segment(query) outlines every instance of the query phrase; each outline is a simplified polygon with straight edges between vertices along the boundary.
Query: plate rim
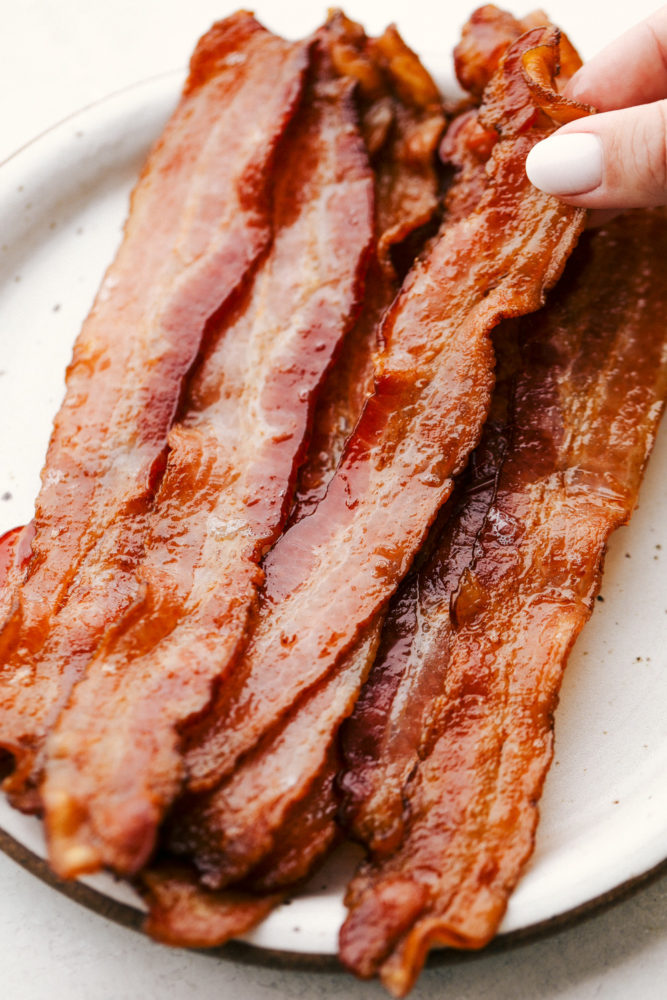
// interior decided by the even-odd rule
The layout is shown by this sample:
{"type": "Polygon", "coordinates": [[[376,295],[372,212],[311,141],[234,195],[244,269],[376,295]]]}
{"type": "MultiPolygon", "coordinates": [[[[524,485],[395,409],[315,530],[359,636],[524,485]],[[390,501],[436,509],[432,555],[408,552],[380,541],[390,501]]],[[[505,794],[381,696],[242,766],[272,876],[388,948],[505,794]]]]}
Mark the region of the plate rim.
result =
{"type": "MultiPolygon", "coordinates": [[[[426,967],[459,964],[497,954],[550,937],[556,932],[570,929],[626,901],[667,874],[667,857],[654,867],[578,906],[527,927],[497,935],[481,949],[460,949],[436,946],[428,952],[426,967]]],[[[33,876],[74,902],[122,927],[135,931],[147,940],[152,940],[142,928],[146,914],[126,903],[121,902],[78,880],[64,880],[55,875],[45,860],[0,827],[0,851],[33,876]]],[[[221,946],[199,949],[185,946],[184,950],[213,958],[222,958],[251,965],[308,972],[338,972],[346,970],[337,954],[281,950],[234,939],[221,946]]]]}

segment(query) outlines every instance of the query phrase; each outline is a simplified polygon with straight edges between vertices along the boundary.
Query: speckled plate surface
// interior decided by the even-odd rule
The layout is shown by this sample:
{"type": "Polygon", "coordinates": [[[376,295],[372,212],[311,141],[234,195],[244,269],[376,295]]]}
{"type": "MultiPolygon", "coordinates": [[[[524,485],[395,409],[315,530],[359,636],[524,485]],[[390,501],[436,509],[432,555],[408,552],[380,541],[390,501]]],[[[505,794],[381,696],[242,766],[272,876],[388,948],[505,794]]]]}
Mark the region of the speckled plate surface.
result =
{"type": "MultiPolygon", "coordinates": [[[[667,857],[667,588],[664,583],[667,560],[667,427],[662,427],[632,524],[618,532],[610,546],[599,604],[568,665],[557,718],[556,757],[545,788],[535,855],[509,906],[500,934],[509,939],[580,911],[651,871],[667,857]]],[[[52,421],[63,392],[63,377],[73,342],[119,239],[130,189],[152,140],[157,136],[179,93],[180,77],[171,74],[121,92],[56,126],[0,166],[0,427],[0,533],[31,518],[52,421]]],[[[343,848],[291,904],[279,908],[245,940],[268,953],[307,957],[335,955],[337,932],[343,915],[342,892],[354,864],[354,849],[343,848]]],[[[43,876],[44,842],[39,822],[12,810],[0,794],[0,847],[43,876]]],[[[109,915],[139,927],[141,902],[131,889],[107,876],[84,879],[85,889],[68,893],[109,915]]]]}

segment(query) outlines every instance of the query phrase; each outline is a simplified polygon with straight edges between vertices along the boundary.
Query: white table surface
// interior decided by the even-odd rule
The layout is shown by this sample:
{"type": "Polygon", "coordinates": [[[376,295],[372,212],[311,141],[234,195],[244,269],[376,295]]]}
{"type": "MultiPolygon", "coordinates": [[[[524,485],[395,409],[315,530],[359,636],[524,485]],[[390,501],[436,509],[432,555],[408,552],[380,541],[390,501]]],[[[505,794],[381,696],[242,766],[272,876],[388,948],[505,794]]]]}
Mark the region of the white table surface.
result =
{"type": "MultiPolygon", "coordinates": [[[[356,1000],[386,996],[376,983],[358,983],[342,973],[320,974],[257,967],[179,950],[168,950],[75,904],[0,854],[0,1000],[35,1000],[54,997],[78,1000],[190,1000],[191,996],[267,1000],[346,997],[356,1000]]],[[[0,0],[0,161],[55,122],[111,92],[157,74],[183,66],[198,36],[216,19],[235,8],[224,0],[0,0]]],[[[461,1000],[584,1000],[588,998],[662,1000],[667,996],[667,873],[616,904],[546,938],[526,943],[505,952],[477,956],[442,967],[426,969],[413,993],[415,1000],[444,995],[461,1000]]],[[[442,37],[444,58],[459,27],[474,4],[455,0],[356,0],[346,6],[373,31],[394,19],[413,46],[435,52],[442,37]]],[[[580,0],[554,0],[547,8],[588,55],[657,5],[641,0],[632,3],[585,3],[580,0]],[[595,38],[591,38],[591,19],[596,22],[595,38]]],[[[267,26],[280,30],[286,15],[305,33],[323,18],[326,2],[259,0],[252,7],[267,26]]],[[[511,5],[518,14],[530,5],[511,5]]]]}

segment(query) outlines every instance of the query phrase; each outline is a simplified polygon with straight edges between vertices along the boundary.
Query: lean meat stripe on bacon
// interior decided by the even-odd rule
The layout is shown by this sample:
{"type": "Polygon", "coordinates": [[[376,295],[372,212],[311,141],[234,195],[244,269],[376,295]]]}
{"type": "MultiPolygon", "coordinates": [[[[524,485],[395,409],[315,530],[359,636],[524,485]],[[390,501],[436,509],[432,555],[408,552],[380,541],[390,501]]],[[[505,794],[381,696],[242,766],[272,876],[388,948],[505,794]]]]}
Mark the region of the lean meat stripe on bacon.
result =
{"type": "MultiPolygon", "coordinates": [[[[391,771],[393,750],[404,737],[413,754],[413,772],[366,807],[364,822],[354,826],[376,850],[354,879],[348,893],[349,916],[341,932],[341,958],[361,976],[377,972],[391,992],[402,997],[412,985],[432,944],[478,949],[493,936],[533,846],[539,796],[552,755],[553,715],[567,655],[591,611],[600,583],[603,556],[610,533],[630,518],[667,394],[667,298],[663,270],[667,249],[667,212],[660,210],[628,215],[581,242],[550,306],[522,328],[522,370],[514,393],[510,440],[491,507],[455,590],[428,565],[424,570],[412,613],[419,626],[396,656],[414,676],[385,677],[395,706],[401,702],[392,691],[418,689],[414,672],[439,677],[440,692],[408,713],[390,712],[382,731],[363,701],[356,719],[357,745],[347,744],[351,768],[343,781],[351,790],[368,779],[369,758],[361,733],[374,723],[378,772],[391,771]],[[392,813],[400,821],[393,845],[383,844],[386,817],[392,813]]],[[[387,656],[372,683],[381,690],[383,669],[393,664],[387,656]]]]}
{"type": "Polygon", "coordinates": [[[303,454],[314,395],[359,307],[373,231],[373,179],[358,127],[350,80],[338,78],[329,59],[326,32],[317,47],[317,64],[301,108],[282,143],[274,177],[273,243],[246,294],[212,333],[213,342],[191,379],[182,407],[182,418],[172,429],[167,467],[147,527],[144,559],[137,570],[146,595],[94,657],[50,738],[43,794],[52,865],[69,876],[105,865],[125,874],[139,870],[152,852],[159,823],[181,785],[180,727],[207,707],[214,682],[222,684],[242,646],[262,574],[258,562],[279,533],[289,509],[298,463],[303,454]]]}
{"type": "Polygon", "coordinates": [[[307,689],[325,678],[387,602],[413,560],[439,508],[452,490],[452,475],[460,471],[479,437],[488,410],[493,380],[493,356],[488,334],[501,318],[532,311],[542,303],[545,292],[555,282],[583,226],[584,214],[536,191],[525,178],[524,163],[529,148],[556,127],[535,104],[521,62],[537,47],[546,68],[556,69],[559,36],[555,29],[534,29],[514,43],[489,87],[489,103],[481,108],[485,128],[495,127],[500,135],[489,160],[487,188],[475,211],[450,227],[446,225],[427,255],[412,269],[380,329],[384,347],[378,358],[375,386],[325,496],[314,511],[283,534],[265,561],[266,580],[256,626],[231,682],[222,689],[209,721],[193,740],[187,758],[192,792],[216,785],[307,689]]]}
{"type": "Polygon", "coordinates": [[[286,42],[268,33],[249,15],[241,12],[214,26],[196,48],[181,102],[149,159],[134,193],[123,241],[74,348],[63,405],[57,417],[46,460],[33,528],[32,555],[19,573],[0,638],[0,745],[13,754],[16,767],[4,787],[22,809],[40,807],[34,788],[40,775],[45,735],[103,635],[140,595],[133,571],[142,555],[145,519],[164,465],[167,437],[181,397],[184,379],[197,357],[208,320],[228,306],[271,239],[270,192],[277,145],[300,100],[310,45],[286,42]]]}

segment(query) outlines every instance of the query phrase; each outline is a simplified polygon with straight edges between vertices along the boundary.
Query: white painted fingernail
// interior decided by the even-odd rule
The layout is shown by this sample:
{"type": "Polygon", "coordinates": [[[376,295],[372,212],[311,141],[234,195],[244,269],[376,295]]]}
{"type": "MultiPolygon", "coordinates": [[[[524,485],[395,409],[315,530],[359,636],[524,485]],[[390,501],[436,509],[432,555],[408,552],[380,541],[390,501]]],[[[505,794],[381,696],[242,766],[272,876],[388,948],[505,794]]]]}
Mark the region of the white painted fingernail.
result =
{"type": "Polygon", "coordinates": [[[552,136],[535,145],[528,155],[526,162],[526,173],[532,184],[546,193],[558,196],[564,196],[581,194],[591,191],[602,183],[603,171],[603,152],[602,143],[598,135],[591,133],[571,133],[552,136]]]}

